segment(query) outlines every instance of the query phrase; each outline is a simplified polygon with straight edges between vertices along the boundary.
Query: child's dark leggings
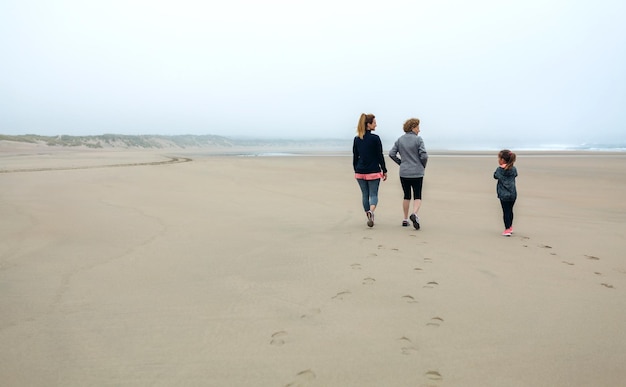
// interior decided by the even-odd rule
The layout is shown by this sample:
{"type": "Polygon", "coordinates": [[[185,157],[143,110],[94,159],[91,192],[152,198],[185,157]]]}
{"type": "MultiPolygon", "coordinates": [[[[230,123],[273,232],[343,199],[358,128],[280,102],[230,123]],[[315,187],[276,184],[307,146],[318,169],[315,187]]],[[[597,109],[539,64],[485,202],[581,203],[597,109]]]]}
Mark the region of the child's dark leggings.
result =
{"type": "Polygon", "coordinates": [[[508,229],[512,227],[513,219],[514,218],[513,207],[515,203],[515,200],[511,201],[507,201],[501,200],[501,204],[503,212],[503,218],[505,229],[508,229]]]}

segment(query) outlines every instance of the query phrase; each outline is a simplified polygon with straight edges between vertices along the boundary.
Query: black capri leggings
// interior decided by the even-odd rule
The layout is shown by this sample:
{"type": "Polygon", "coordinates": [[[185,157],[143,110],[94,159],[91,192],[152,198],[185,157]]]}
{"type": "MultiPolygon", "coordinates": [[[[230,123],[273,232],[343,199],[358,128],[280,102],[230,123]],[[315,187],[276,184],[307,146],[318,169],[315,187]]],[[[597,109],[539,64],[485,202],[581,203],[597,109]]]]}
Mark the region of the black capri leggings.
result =
{"type": "Polygon", "coordinates": [[[513,208],[515,203],[515,200],[509,201],[505,201],[501,200],[501,204],[503,212],[503,218],[505,229],[508,229],[512,227],[514,216],[513,208]]]}
{"type": "Polygon", "coordinates": [[[422,200],[422,193],[423,177],[413,178],[406,178],[400,177],[401,185],[403,190],[404,196],[404,200],[411,200],[411,192],[412,190],[414,200],[422,200]]]}

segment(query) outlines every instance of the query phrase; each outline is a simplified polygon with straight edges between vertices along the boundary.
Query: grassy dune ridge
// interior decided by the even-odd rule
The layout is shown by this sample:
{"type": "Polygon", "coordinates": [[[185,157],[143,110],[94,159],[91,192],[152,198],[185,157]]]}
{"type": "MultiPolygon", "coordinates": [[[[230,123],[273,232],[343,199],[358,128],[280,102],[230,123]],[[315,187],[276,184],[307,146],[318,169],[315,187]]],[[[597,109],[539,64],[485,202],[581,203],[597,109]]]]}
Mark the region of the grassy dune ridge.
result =
{"type": "Polygon", "coordinates": [[[343,146],[351,142],[344,139],[291,139],[269,138],[235,137],[227,137],[216,135],[134,135],[109,134],[84,136],[59,135],[55,136],[45,136],[32,134],[22,135],[0,135],[0,141],[8,141],[51,146],[66,147],[109,148],[159,149],[166,148],[186,148],[256,146],[284,147],[289,146],[343,146]]]}

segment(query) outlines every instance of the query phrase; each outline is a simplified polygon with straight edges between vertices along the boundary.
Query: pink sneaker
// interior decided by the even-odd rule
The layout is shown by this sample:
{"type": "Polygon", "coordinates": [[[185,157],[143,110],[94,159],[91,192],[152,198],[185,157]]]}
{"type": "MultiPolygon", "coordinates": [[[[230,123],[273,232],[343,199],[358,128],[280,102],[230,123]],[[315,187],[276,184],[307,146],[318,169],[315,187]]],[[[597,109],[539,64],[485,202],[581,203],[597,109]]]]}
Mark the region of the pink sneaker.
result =
{"type": "Polygon", "coordinates": [[[511,236],[512,234],[512,230],[510,227],[509,229],[505,229],[502,233],[502,236],[511,236]]]}

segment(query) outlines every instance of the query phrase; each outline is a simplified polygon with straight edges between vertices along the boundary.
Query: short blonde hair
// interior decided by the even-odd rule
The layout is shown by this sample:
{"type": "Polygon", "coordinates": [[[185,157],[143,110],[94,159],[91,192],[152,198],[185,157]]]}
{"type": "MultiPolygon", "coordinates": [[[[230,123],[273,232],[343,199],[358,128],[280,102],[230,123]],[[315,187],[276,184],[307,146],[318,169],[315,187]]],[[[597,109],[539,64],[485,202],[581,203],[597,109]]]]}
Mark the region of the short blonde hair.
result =
{"type": "Polygon", "coordinates": [[[420,120],[417,118],[411,118],[407,120],[406,120],[403,126],[403,129],[405,133],[407,133],[411,131],[416,127],[420,125],[420,120]]]}

